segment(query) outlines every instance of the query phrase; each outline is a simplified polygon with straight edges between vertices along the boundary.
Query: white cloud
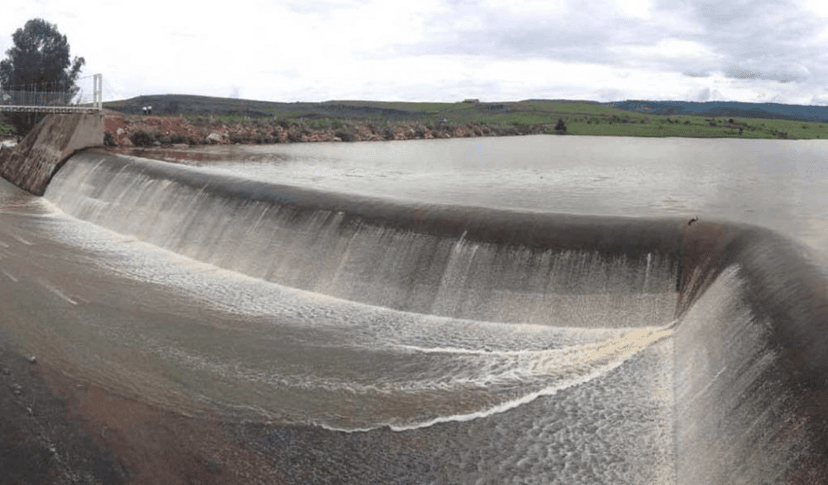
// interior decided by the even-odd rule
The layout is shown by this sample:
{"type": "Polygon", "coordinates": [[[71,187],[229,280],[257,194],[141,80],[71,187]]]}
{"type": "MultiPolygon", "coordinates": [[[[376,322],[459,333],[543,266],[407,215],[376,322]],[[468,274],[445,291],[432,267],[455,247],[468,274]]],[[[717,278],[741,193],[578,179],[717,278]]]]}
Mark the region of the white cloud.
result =
{"type": "Polygon", "coordinates": [[[269,1],[240,0],[221,6],[148,0],[139,4],[105,1],[76,0],[69,9],[60,1],[22,2],[6,7],[0,19],[0,50],[10,47],[10,35],[30,18],[41,17],[56,24],[68,37],[74,54],[86,57],[85,74],[103,72],[107,86],[124,96],[157,93],[185,93],[226,96],[237,90],[242,97],[273,100],[382,99],[455,101],[469,96],[494,101],[532,98],[623,99],[717,99],[822,102],[828,72],[828,34],[821,19],[828,18],[828,9],[817,1],[760,0],[751,8],[717,0],[618,0],[611,2],[570,0],[509,2],[490,0],[423,0],[418,2],[378,0],[269,1]]]}
{"type": "Polygon", "coordinates": [[[616,10],[620,16],[641,19],[648,19],[651,17],[653,9],[653,2],[649,0],[617,0],[615,6],[616,10]]]}
{"type": "Polygon", "coordinates": [[[828,18],[828,4],[823,0],[803,0],[800,4],[803,9],[809,13],[818,17],[828,18]]]}
{"type": "Polygon", "coordinates": [[[622,59],[619,64],[634,67],[641,67],[669,71],[690,72],[704,74],[724,57],[709,46],[693,40],[669,39],[663,39],[653,44],[625,44],[609,46],[608,50],[622,59]]]}

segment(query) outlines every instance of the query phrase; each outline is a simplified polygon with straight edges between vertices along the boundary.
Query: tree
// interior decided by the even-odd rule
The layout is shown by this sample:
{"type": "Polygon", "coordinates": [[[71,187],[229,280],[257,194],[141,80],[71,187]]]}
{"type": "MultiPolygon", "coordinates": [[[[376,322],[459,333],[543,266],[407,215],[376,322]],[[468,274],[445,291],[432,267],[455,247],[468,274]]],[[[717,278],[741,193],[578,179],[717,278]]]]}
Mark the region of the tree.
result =
{"type": "MultiPolygon", "coordinates": [[[[0,86],[4,90],[41,91],[48,90],[58,94],[52,101],[66,105],[79,90],[75,83],[85,62],[82,57],[76,57],[70,61],[70,49],[66,36],[59,32],[56,25],[37,18],[29,21],[12,35],[13,46],[6,51],[8,58],[0,62],[0,86]]],[[[30,113],[18,113],[12,116],[12,122],[19,137],[25,136],[43,116],[30,113]]]]}

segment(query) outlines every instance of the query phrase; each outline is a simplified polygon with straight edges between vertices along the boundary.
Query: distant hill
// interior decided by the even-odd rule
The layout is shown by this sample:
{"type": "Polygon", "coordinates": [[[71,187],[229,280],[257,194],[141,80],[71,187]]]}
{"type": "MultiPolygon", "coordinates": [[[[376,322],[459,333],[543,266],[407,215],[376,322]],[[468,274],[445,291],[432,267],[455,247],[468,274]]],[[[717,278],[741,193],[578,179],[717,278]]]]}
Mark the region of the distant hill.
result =
{"type": "Polygon", "coordinates": [[[653,101],[630,100],[617,102],[601,103],[605,106],[613,107],[624,110],[657,115],[691,115],[717,117],[734,117],[776,119],[799,121],[828,122],[828,107],[820,106],[791,105],[772,103],[759,103],[725,102],[716,101],[708,102],[666,101],[653,101]]]}
{"type": "Polygon", "coordinates": [[[231,115],[255,118],[270,116],[320,118],[365,118],[408,119],[418,114],[407,110],[389,108],[378,102],[360,101],[295,102],[289,103],[189,95],[146,95],[125,100],[104,103],[105,108],[127,114],[141,114],[144,106],[152,106],[152,114],[216,116],[231,115]]]}
{"type": "Polygon", "coordinates": [[[454,103],[437,103],[358,101],[295,102],[291,103],[175,94],[141,96],[125,100],[104,103],[105,108],[127,114],[141,114],[144,106],[151,106],[154,115],[239,116],[254,118],[268,117],[291,118],[380,119],[394,121],[436,119],[445,118],[465,121],[484,120],[493,116],[524,115],[570,116],[574,114],[608,116],[624,111],[652,115],[688,115],[714,117],[755,118],[820,122],[828,122],[828,107],[778,104],[771,103],[659,101],[633,100],[602,103],[584,100],[530,100],[492,103],[470,100],[454,103]]]}

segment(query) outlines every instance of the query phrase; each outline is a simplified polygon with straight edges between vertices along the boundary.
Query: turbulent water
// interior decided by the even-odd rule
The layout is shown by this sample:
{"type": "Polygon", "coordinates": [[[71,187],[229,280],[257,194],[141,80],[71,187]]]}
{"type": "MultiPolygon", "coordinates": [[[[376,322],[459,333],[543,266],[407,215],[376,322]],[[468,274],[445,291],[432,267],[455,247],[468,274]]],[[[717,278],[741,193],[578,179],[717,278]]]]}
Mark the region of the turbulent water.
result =
{"type": "MultiPolygon", "coordinates": [[[[704,483],[728,478],[769,481],[798,466],[800,455],[818,452],[807,432],[781,443],[745,430],[790,428],[799,398],[778,370],[788,357],[778,345],[782,312],[756,306],[796,289],[822,284],[808,254],[826,238],[815,221],[820,202],[809,201],[795,218],[776,205],[774,212],[745,209],[773,205],[753,190],[776,183],[759,169],[768,157],[738,158],[728,170],[689,178],[685,171],[710,159],[669,161],[688,142],[622,142],[610,138],[604,153],[575,138],[530,137],[518,139],[337,145],[204,150],[183,161],[196,167],[94,151],[76,155],[58,172],[41,200],[0,182],[0,298],[9,303],[4,330],[38,353],[54,355],[65,369],[120,392],[188,414],[210,406],[233,420],[263,420],[284,426],[256,441],[287,477],[307,474],[296,456],[326,452],[331,461],[312,466],[319,481],[473,483],[704,483]],[[766,287],[780,264],[797,279],[781,290],[766,287]],[[807,250],[767,230],[722,221],[726,218],[767,226],[807,243],[807,250]],[[707,223],[707,214],[730,199],[734,206],[707,223]],[[700,213],[703,221],[691,226],[685,218],[700,213]],[[759,440],[763,451],[744,451],[759,440]]],[[[787,173],[819,173],[808,164],[820,147],[770,145],[772,151],[807,154],[776,168],[787,173]]],[[[824,184],[821,177],[791,176],[784,183],[802,193],[824,184]]],[[[820,319],[800,305],[794,321],[820,319]]],[[[710,148],[699,141],[689,147],[703,153],[710,148]]],[[[155,152],[154,156],[174,158],[182,154],[155,152]]]]}

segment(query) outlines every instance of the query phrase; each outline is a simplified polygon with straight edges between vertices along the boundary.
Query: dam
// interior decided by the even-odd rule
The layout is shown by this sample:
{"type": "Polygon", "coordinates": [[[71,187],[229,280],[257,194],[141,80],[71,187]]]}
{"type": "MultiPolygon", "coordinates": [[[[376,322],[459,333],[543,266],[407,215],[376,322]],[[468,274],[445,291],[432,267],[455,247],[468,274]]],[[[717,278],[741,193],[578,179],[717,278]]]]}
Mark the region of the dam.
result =
{"type": "MultiPolygon", "coordinates": [[[[654,196],[675,205],[703,198],[729,200],[742,187],[734,176],[728,191],[702,186],[660,195],[657,189],[682,170],[650,167],[634,148],[628,166],[617,148],[610,162],[568,163],[566,155],[590,149],[553,136],[443,141],[361,147],[240,147],[224,153],[204,149],[184,163],[163,162],[190,155],[163,152],[121,154],[94,148],[69,153],[48,176],[41,198],[0,181],[0,296],[5,304],[2,335],[58,375],[208,426],[219,422],[222,440],[196,446],[207,482],[234,468],[227,451],[239,445],[252,454],[249,477],[268,483],[817,483],[826,477],[826,369],[828,357],[824,260],[819,250],[825,235],[808,215],[825,206],[800,204],[797,218],[783,210],[788,201],[768,200],[768,210],[707,214],[691,225],[681,209],[644,206],[654,196]],[[383,166],[387,159],[452,161],[462,168],[429,181],[436,167],[383,166]],[[652,179],[628,174],[635,165],[652,179]]],[[[114,447],[119,433],[141,440],[124,427],[95,434],[96,444],[114,447]]],[[[128,477],[131,463],[115,449],[114,456],[128,477]]],[[[752,172],[756,187],[771,182],[752,172]]],[[[789,192],[805,190],[792,179],[789,192]]],[[[741,197],[761,205],[761,195],[741,197]]]]}

